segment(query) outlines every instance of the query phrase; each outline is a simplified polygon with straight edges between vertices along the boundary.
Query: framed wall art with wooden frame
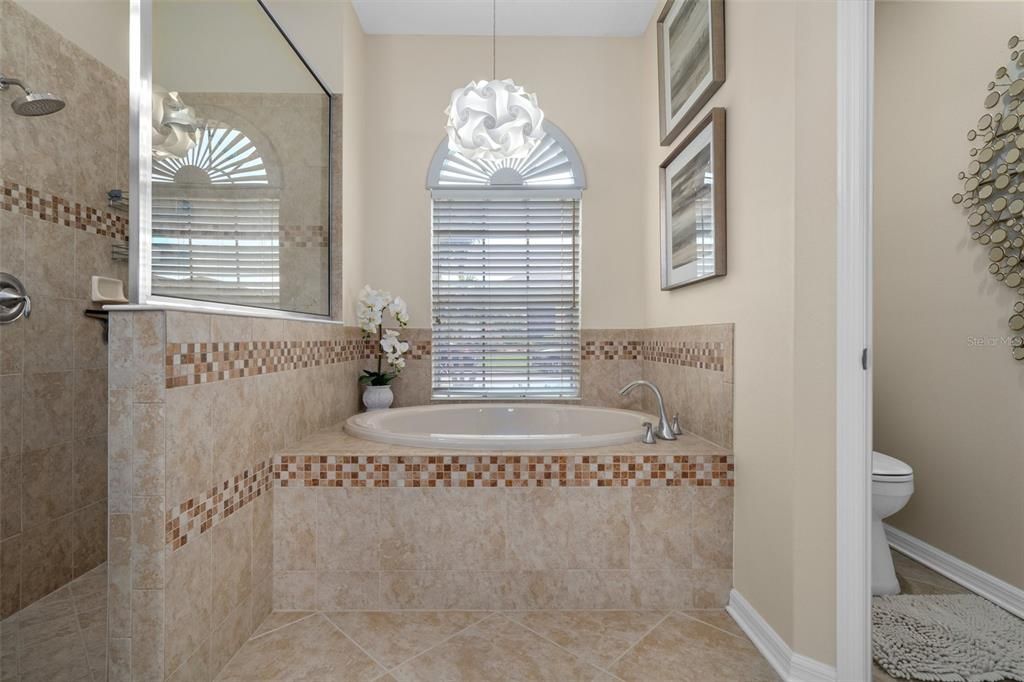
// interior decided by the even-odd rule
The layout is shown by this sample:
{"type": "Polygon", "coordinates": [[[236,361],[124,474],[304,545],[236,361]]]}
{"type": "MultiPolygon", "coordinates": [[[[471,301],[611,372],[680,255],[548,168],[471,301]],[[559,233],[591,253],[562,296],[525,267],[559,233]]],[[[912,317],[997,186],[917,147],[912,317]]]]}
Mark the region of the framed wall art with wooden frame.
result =
{"type": "Polygon", "coordinates": [[[659,112],[661,145],[669,145],[708,101],[726,79],[724,0],[669,0],[664,6],[657,23],[659,79],[659,112]]]}
{"type": "Polygon", "coordinates": [[[714,108],[687,136],[660,165],[661,233],[661,289],[667,290],[726,275],[726,205],[725,108],[714,108]]]}

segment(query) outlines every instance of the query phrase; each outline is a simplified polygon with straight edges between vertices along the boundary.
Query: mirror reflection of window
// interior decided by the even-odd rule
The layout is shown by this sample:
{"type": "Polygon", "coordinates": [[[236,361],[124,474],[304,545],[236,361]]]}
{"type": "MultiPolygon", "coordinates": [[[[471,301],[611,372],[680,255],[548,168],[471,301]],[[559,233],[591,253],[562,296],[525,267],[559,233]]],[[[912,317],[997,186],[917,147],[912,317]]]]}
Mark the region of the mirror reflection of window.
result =
{"type": "Polygon", "coordinates": [[[154,5],[153,44],[152,292],[156,296],[241,305],[315,314],[329,314],[329,269],[330,96],[257,3],[156,1],[154,5]]]}

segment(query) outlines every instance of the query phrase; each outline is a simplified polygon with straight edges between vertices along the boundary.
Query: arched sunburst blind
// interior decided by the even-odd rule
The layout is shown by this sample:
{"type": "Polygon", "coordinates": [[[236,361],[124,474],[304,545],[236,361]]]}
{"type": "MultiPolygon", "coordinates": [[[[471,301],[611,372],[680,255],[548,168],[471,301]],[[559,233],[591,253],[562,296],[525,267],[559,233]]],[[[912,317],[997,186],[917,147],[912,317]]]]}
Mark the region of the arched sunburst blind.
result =
{"type": "Polygon", "coordinates": [[[545,121],[546,137],[528,158],[479,163],[449,150],[444,140],[435,154],[427,179],[432,198],[432,396],[441,399],[526,399],[579,398],[580,385],[580,235],[581,193],[585,186],[582,163],[572,144],[560,129],[545,121]]]}
{"type": "Polygon", "coordinates": [[[182,158],[174,157],[154,158],[152,166],[152,179],[154,183],[192,182],[203,181],[212,185],[268,185],[268,179],[266,167],[252,140],[240,131],[224,124],[210,121],[199,130],[196,143],[182,158]]]}
{"type": "Polygon", "coordinates": [[[270,188],[266,165],[254,142],[241,131],[223,123],[208,120],[200,130],[196,144],[182,157],[155,158],[153,162],[152,231],[152,289],[157,295],[206,301],[275,308],[279,307],[280,291],[279,198],[275,189],[270,188]]]}

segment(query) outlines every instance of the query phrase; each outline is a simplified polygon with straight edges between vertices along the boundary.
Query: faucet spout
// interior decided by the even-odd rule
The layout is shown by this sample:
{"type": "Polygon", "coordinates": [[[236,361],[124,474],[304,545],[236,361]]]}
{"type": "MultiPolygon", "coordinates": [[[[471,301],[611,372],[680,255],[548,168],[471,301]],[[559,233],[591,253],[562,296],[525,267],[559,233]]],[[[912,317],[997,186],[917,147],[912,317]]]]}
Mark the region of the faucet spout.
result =
{"type": "Polygon", "coordinates": [[[660,438],[666,440],[675,440],[677,437],[672,428],[666,411],[662,394],[655,384],[644,380],[636,380],[626,385],[619,391],[620,395],[625,396],[636,387],[641,386],[648,388],[654,393],[658,405],[659,415],[659,422],[655,430],[655,435],[660,438]]]}

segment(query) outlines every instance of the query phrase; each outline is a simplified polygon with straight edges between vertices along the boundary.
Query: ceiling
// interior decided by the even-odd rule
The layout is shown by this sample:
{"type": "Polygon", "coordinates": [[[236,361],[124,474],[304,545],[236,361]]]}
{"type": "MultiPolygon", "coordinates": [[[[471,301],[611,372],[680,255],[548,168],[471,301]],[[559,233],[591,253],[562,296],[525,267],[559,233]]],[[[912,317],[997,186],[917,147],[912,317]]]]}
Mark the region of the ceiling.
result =
{"type": "MultiPolygon", "coordinates": [[[[632,37],[644,34],[660,0],[497,0],[497,34],[502,35],[533,36],[555,36],[632,37]]],[[[371,34],[434,35],[490,35],[492,28],[492,0],[352,0],[364,31],[371,34]]]]}

